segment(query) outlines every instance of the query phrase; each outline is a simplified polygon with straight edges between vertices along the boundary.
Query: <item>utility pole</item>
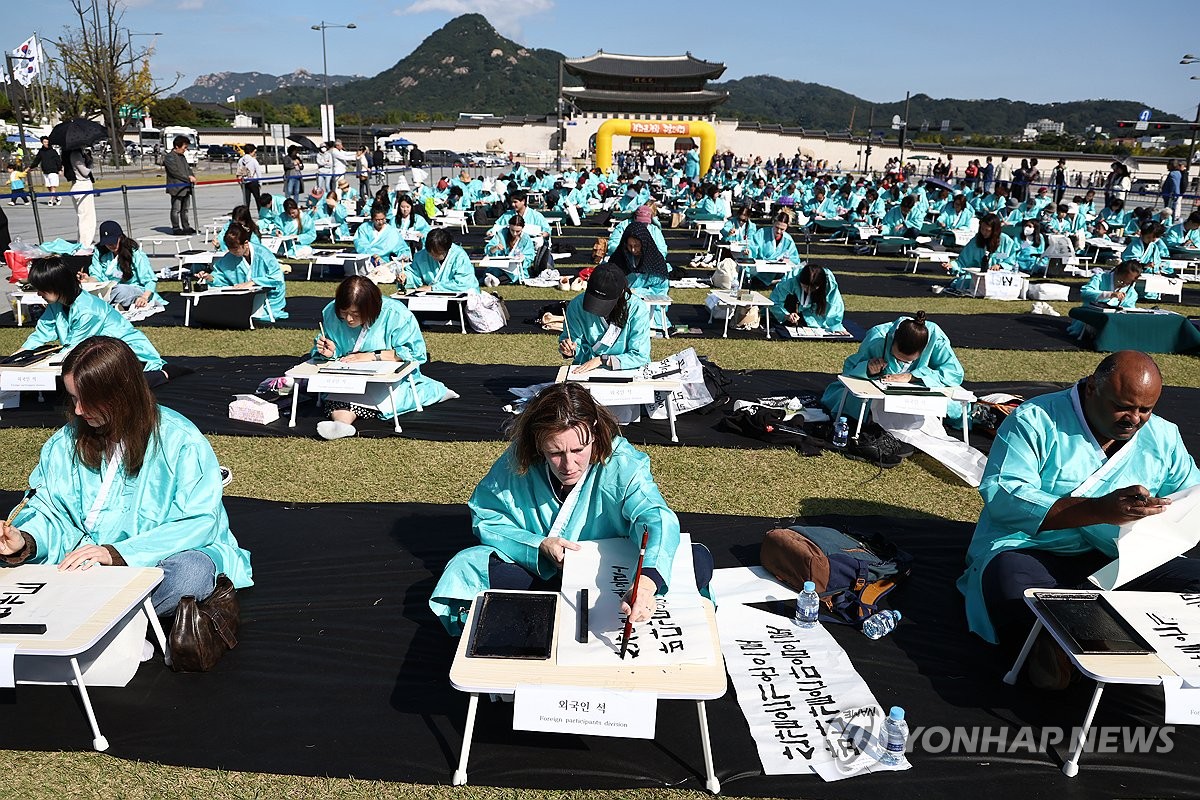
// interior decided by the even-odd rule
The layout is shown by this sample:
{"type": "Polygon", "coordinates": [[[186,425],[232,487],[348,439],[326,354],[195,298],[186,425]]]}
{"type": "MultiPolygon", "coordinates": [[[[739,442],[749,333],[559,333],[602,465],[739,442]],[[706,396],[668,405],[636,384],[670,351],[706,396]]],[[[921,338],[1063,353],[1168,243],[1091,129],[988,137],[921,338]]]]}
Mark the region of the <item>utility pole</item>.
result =
{"type": "Polygon", "coordinates": [[[873,116],[874,108],[872,104],[869,110],[869,117],[867,139],[864,155],[863,168],[863,173],[867,174],[869,171],[868,165],[870,156],[872,152],[873,126],[873,116]]]}
{"type": "Polygon", "coordinates": [[[906,92],[905,111],[903,120],[901,124],[900,135],[900,154],[901,170],[903,169],[904,153],[906,142],[909,118],[910,92],[906,92]]]}

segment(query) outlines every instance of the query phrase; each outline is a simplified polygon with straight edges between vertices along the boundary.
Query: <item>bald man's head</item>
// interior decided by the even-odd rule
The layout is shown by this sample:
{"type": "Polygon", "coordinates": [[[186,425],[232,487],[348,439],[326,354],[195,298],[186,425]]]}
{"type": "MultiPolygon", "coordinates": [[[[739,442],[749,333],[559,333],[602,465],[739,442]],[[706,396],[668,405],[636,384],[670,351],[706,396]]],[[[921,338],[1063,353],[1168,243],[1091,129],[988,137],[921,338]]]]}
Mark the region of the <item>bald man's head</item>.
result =
{"type": "Polygon", "coordinates": [[[1105,445],[1114,441],[1121,442],[1130,440],[1150,417],[1161,395],[1162,379],[1158,366],[1150,356],[1138,351],[1120,351],[1107,356],[1099,365],[1088,381],[1083,403],[1086,418],[1099,443],[1105,445]]]}

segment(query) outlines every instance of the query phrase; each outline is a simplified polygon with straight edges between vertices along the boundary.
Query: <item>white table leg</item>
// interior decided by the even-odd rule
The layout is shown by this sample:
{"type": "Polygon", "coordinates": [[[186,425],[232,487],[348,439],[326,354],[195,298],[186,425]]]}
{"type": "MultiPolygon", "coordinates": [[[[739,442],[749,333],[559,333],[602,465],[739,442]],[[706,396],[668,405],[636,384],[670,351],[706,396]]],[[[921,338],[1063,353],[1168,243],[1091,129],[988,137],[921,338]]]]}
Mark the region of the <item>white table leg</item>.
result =
{"type": "Polygon", "coordinates": [[[1062,768],[1062,772],[1069,777],[1075,777],[1079,770],[1078,762],[1083,750],[1093,719],[1106,684],[1098,681],[1079,733],[1079,739],[1071,756],[1062,768]]]}
{"type": "Polygon", "coordinates": [[[1003,678],[1004,683],[1010,685],[1015,685],[1019,674],[1028,656],[1037,637],[1041,632],[1043,625],[1040,618],[1036,618],[1033,626],[1017,658],[1009,672],[1003,678]]]}
{"type": "Polygon", "coordinates": [[[720,793],[720,782],[715,775],[705,702],[701,700],[697,704],[702,747],[705,764],[706,788],[715,795],[720,793]]]}
{"type": "Polygon", "coordinates": [[[769,306],[763,306],[763,314],[765,318],[766,336],[767,340],[771,340],[770,322],[771,324],[771,316],[769,312],[769,306]]]}
{"type": "Polygon", "coordinates": [[[726,307],[726,314],[724,322],[724,327],[723,334],[722,338],[728,338],[728,333],[729,321],[734,309],[736,308],[736,305],[726,307]]]}
{"type": "Polygon", "coordinates": [[[394,431],[398,434],[402,432],[402,429],[399,420],[400,416],[397,409],[394,383],[388,383],[388,390],[389,398],[392,404],[394,424],[394,431]]]}
{"type": "Polygon", "coordinates": [[[668,415],[671,440],[674,444],[679,442],[676,429],[676,413],[673,392],[668,392],[667,400],[666,402],[668,415]]]}
{"type": "Polygon", "coordinates": [[[867,408],[871,401],[867,400],[860,400],[860,406],[856,423],[856,430],[853,438],[857,440],[861,433],[861,429],[863,425],[867,408]]]}
{"type": "Polygon", "coordinates": [[[962,429],[964,445],[969,446],[969,425],[970,401],[961,401],[963,409],[963,427],[962,429]]]}
{"type": "Polygon", "coordinates": [[[149,623],[151,629],[157,641],[164,656],[164,662],[169,666],[171,663],[171,658],[168,650],[167,641],[159,619],[154,609],[150,597],[147,597],[143,604],[143,609],[149,623]]]}
{"type": "Polygon", "coordinates": [[[461,333],[465,334],[467,330],[464,316],[465,300],[457,302],[460,321],[460,325],[461,333]]]}
{"type": "Polygon", "coordinates": [[[412,394],[417,413],[423,412],[423,406],[420,400],[415,381],[414,373],[410,373],[408,377],[408,381],[412,394]]]}
{"type": "Polygon", "coordinates": [[[289,423],[289,427],[295,427],[297,412],[299,395],[301,390],[301,384],[303,379],[297,377],[293,382],[291,404],[291,413],[289,423]]]}
{"type": "Polygon", "coordinates": [[[82,677],[77,658],[71,656],[70,661],[75,677],[75,682],[80,694],[84,709],[94,736],[93,746],[96,751],[103,752],[110,748],[107,740],[100,732],[87,689],[82,677]]]}
{"type": "Polygon", "coordinates": [[[190,327],[190,313],[193,303],[197,301],[197,298],[185,298],[185,327],[190,327]]]}
{"type": "Polygon", "coordinates": [[[458,766],[453,776],[452,784],[456,786],[466,785],[468,779],[467,774],[467,766],[472,739],[479,698],[478,693],[471,693],[468,708],[464,731],[463,743],[458,766]]]}

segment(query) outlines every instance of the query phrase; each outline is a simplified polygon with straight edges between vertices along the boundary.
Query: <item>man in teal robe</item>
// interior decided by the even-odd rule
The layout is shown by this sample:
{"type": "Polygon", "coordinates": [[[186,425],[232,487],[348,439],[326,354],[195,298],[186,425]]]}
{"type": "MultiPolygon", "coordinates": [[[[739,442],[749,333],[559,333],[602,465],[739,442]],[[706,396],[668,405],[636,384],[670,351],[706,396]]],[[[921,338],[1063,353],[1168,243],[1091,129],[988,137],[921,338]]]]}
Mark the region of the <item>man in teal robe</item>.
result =
{"type": "MultiPolygon", "coordinates": [[[[1115,558],[1118,526],[1161,512],[1167,495],[1200,483],[1200,474],[1175,425],[1152,414],[1162,389],[1161,374],[1152,358],[1137,351],[1120,351],[1105,358],[1093,374],[1067,390],[1047,394],[1022,403],[1000,426],[979,489],[985,503],[967,554],[967,569],[956,585],[965,597],[969,628],[990,643],[1026,634],[1032,621],[1022,596],[1027,588],[1085,588],[1086,577],[1115,558]]],[[[1200,592],[1200,559],[1176,558],[1119,588],[1130,590],[1200,592]]]]}

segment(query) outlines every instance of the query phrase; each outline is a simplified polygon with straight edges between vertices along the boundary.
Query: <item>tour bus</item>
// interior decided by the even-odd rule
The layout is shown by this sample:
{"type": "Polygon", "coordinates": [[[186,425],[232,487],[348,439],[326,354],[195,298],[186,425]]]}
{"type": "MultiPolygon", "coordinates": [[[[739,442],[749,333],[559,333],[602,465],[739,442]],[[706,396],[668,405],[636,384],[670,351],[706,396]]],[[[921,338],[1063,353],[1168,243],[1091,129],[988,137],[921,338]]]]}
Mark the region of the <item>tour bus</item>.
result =
{"type": "Polygon", "coordinates": [[[200,145],[200,138],[197,129],[180,126],[168,126],[163,128],[161,133],[162,149],[164,153],[171,148],[175,137],[180,135],[185,136],[191,141],[185,153],[185,158],[189,164],[195,164],[198,157],[200,145]]]}

